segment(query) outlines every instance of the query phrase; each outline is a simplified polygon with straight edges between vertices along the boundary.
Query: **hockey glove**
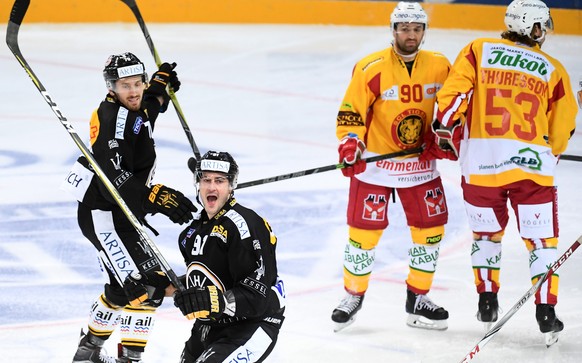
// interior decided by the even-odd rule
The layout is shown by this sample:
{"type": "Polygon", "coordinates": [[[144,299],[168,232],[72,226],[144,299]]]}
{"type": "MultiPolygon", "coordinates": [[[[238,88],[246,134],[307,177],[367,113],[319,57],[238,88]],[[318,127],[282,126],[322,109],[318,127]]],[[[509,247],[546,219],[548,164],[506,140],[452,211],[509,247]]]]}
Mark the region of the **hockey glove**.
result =
{"type": "Polygon", "coordinates": [[[160,184],[152,186],[149,194],[144,201],[144,212],[153,214],[159,212],[169,217],[172,222],[182,224],[187,223],[193,219],[193,213],[199,212],[198,208],[186,197],[180,192],[160,184]]]}
{"type": "Polygon", "coordinates": [[[226,300],[222,291],[215,286],[211,285],[206,287],[195,287],[182,291],[176,291],[174,294],[174,305],[179,308],[183,315],[189,318],[209,318],[215,320],[219,318],[225,310],[226,300]]]}
{"type": "Polygon", "coordinates": [[[181,83],[177,78],[177,74],[174,70],[176,63],[168,64],[170,63],[164,63],[160,65],[159,70],[154,73],[149,83],[146,93],[157,96],[167,97],[166,91],[166,87],[168,83],[175,93],[179,90],[181,83]]]}
{"type": "Polygon", "coordinates": [[[136,307],[145,305],[155,307],[159,307],[161,304],[165,295],[165,290],[170,284],[170,282],[163,271],[155,271],[144,274],[138,272],[134,272],[126,277],[123,286],[123,288],[131,306],[136,307]]]}
{"type": "Polygon", "coordinates": [[[460,144],[462,136],[461,134],[462,132],[461,123],[458,119],[451,128],[444,127],[437,121],[432,123],[433,131],[437,136],[437,142],[439,146],[442,150],[448,151],[452,151],[454,154],[454,159],[452,158],[450,160],[457,160],[459,156],[460,144]]]}
{"type": "Polygon", "coordinates": [[[364,142],[358,138],[357,134],[349,133],[348,135],[341,139],[338,149],[339,157],[339,162],[344,164],[344,168],[340,169],[345,177],[352,177],[357,174],[364,172],[366,169],[366,162],[360,159],[366,148],[364,142]]]}
{"type": "Polygon", "coordinates": [[[452,128],[446,128],[440,124],[439,120],[434,120],[431,126],[432,133],[426,133],[424,149],[419,158],[420,161],[428,161],[438,159],[458,160],[460,145],[462,128],[460,126],[460,121],[457,121],[452,128]]]}

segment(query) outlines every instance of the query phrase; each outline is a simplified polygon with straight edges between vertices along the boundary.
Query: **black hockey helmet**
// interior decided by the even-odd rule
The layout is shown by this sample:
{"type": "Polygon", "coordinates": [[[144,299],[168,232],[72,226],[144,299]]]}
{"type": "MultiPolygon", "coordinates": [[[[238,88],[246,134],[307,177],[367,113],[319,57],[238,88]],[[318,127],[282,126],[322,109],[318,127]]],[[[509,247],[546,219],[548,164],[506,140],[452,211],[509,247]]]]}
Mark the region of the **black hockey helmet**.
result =
{"type": "Polygon", "coordinates": [[[119,79],[132,76],[141,75],[144,83],[147,83],[147,75],[144,64],[133,54],[129,52],[126,52],[122,54],[112,55],[107,59],[103,72],[104,79],[109,90],[115,90],[115,82],[119,79]]]}
{"type": "Polygon", "coordinates": [[[196,182],[199,182],[203,172],[207,171],[224,173],[229,181],[232,188],[236,189],[239,169],[237,164],[233,157],[227,152],[210,151],[206,152],[197,162],[193,157],[188,161],[188,165],[191,171],[194,173],[196,182]]]}

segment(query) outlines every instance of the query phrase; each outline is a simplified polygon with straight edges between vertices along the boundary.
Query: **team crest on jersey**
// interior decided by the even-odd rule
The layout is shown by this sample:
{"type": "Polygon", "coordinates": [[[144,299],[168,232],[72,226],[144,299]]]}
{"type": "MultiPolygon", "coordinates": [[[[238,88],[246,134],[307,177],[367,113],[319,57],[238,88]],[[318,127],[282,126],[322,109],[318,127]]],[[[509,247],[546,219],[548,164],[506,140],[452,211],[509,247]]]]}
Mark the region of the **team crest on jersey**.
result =
{"type": "Polygon", "coordinates": [[[427,190],[424,200],[427,207],[428,215],[432,217],[446,212],[446,206],[445,199],[443,193],[439,187],[427,190]]]}
{"type": "Polygon", "coordinates": [[[392,124],[392,133],[395,143],[401,148],[408,148],[418,146],[422,143],[422,138],[424,131],[424,127],[427,117],[426,113],[422,110],[418,109],[407,109],[395,118],[392,124]]]}
{"type": "Polygon", "coordinates": [[[386,197],[383,195],[369,194],[367,198],[364,201],[364,206],[362,219],[366,220],[377,221],[382,221],[386,219],[386,212],[387,204],[386,197]]]}
{"type": "Polygon", "coordinates": [[[187,288],[196,287],[203,287],[213,285],[222,291],[225,291],[225,287],[224,285],[216,273],[213,272],[208,266],[201,262],[192,262],[187,268],[186,277],[187,275],[186,282],[187,288]]]}

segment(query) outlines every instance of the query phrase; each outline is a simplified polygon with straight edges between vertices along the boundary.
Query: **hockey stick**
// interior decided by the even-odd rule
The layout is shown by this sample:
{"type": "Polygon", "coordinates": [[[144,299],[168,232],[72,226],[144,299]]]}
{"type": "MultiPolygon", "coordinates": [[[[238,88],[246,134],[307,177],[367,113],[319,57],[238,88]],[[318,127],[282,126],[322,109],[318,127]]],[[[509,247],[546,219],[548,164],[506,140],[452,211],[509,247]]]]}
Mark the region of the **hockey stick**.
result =
{"type": "Polygon", "coordinates": [[[564,160],[573,161],[582,162],[582,156],[575,155],[561,154],[559,158],[559,160],[564,160]]]}
{"type": "MultiPolygon", "coordinates": [[[[137,20],[150,50],[158,67],[162,64],[162,62],[157,52],[143,18],[135,0],[120,0],[130,8],[137,20]]],[[[200,152],[193,138],[192,134],[173,90],[169,87],[168,93],[173,104],[180,122],[190,144],[196,159],[200,160],[200,152]]]]}
{"type": "MultiPolygon", "coordinates": [[[[343,163],[338,164],[334,164],[316,168],[304,170],[262,179],[238,184],[237,189],[240,189],[252,186],[290,179],[303,176],[316,174],[332,170],[341,169],[347,167],[347,165],[343,163]]],[[[404,150],[392,153],[375,156],[363,159],[362,160],[368,163],[393,158],[413,154],[422,152],[422,148],[415,148],[413,149],[404,150]]],[[[188,162],[190,170],[195,170],[195,165],[191,165],[191,161],[188,162]]]]}
{"type": "Polygon", "coordinates": [[[139,221],[131,211],[116,189],[100,167],[89,150],[74,129],[72,125],[62,113],[22,55],[18,43],[18,34],[20,26],[30,4],[30,0],[15,0],[14,4],[11,11],[6,34],[6,41],[9,48],[31,79],[45,100],[88,161],[113,198],[121,208],[140,236],[145,245],[151,250],[152,254],[167,275],[170,280],[178,290],[184,290],[184,287],[176,274],[171,268],[155,244],[149,237],[139,221]]]}
{"type": "Polygon", "coordinates": [[[555,261],[548,270],[520,299],[484,336],[464,358],[460,363],[466,363],[472,360],[494,336],[507,322],[525,303],[532,295],[534,295],[541,286],[553,273],[557,271],[582,243],[582,235],[570,246],[570,248],[555,261]]]}

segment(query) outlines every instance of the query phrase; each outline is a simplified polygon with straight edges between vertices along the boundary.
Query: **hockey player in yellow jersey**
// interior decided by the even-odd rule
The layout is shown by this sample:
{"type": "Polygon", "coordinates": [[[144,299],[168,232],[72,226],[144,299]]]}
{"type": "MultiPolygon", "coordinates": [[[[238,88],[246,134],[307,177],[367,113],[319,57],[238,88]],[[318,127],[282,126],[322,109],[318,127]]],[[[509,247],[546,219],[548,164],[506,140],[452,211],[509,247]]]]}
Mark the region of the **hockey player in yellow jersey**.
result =
{"type": "Polygon", "coordinates": [[[409,269],[405,310],[409,314],[407,324],[413,327],[442,330],[447,328],[448,311],[430,301],[427,294],[431,288],[439,254],[439,246],[444,234],[444,225],[449,217],[442,182],[434,161],[419,161],[419,154],[367,164],[361,158],[421,147],[425,141],[425,135],[432,136],[430,129],[437,93],[449,73],[450,63],[442,54],[421,49],[428,23],[427,15],[418,3],[399,2],[389,18],[393,39],[392,46],[364,57],[354,67],[352,77],[337,115],[337,131],[340,161],[349,166],[341,170],[345,176],[350,177],[350,186],[347,216],[349,235],[344,254],[344,286],[346,294],[332,314],[332,319],[335,323],[335,331],[339,331],[354,321],[357,312],[361,309],[374,264],[375,248],[388,224],[388,203],[393,192],[397,193],[402,203],[413,242],[409,247],[409,269]]]}
{"type": "MultiPolygon", "coordinates": [[[[443,87],[438,93],[438,120],[435,126],[437,136],[435,144],[449,151],[454,158],[459,157],[462,175],[462,185],[467,215],[474,239],[471,253],[476,289],[479,294],[477,319],[489,324],[497,320],[499,309],[497,295],[500,287],[501,241],[508,222],[508,199],[515,214],[519,232],[528,251],[531,281],[535,284],[557,257],[558,234],[557,193],[554,183],[554,173],[560,154],[564,152],[575,129],[576,102],[568,75],[561,63],[541,50],[547,31],[554,28],[549,8],[540,0],[515,0],[508,6],[505,16],[506,31],[501,34],[501,39],[477,39],[461,50],[443,87]]],[[[557,273],[542,285],[535,295],[536,319],[548,345],[553,344],[564,325],[556,316],[554,308],[557,302],[559,277],[557,273]]]]}

